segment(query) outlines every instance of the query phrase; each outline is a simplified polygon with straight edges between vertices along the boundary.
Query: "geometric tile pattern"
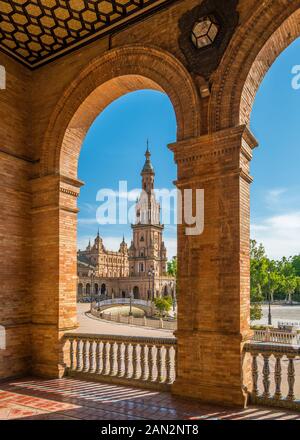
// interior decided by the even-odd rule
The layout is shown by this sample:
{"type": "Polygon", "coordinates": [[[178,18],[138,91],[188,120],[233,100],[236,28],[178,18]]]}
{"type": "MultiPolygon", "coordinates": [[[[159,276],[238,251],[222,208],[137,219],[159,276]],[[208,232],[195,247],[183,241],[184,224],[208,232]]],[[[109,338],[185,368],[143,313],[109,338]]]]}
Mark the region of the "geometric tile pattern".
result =
{"type": "Polygon", "coordinates": [[[250,407],[246,409],[238,408],[224,408],[181,398],[165,392],[152,391],[122,386],[89,382],[66,378],[53,380],[33,379],[21,379],[0,384],[0,420],[14,419],[25,420],[72,420],[76,419],[87,420],[204,420],[300,420],[300,413],[284,410],[268,408],[250,407]]]}
{"type": "Polygon", "coordinates": [[[0,48],[29,66],[34,67],[91,39],[110,30],[114,27],[138,15],[166,2],[161,0],[13,0],[0,0],[0,48]]]}

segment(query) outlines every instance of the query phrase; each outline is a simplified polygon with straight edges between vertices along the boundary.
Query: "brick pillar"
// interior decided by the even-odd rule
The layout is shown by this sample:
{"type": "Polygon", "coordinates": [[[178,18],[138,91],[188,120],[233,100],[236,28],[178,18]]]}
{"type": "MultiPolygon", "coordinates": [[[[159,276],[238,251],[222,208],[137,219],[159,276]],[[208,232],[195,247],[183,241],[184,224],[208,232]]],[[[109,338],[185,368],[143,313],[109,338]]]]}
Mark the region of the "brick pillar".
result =
{"type": "Polygon", "coordinates": [[[176,335],[178,339],[178,376],[173,388],[173,393],[216,403],[240,405],[245,404],[245,390],[242,383],[248,386],[250,382],[250,367],[247,362],[242,362],[243,344],[250,338],[250,270],[249,251],[250,229],[250,184],[252,180],[249,174],[249,167],[252,156],[252,150],[257,144],[250,132],[244,125],[236,128],[230,129],[171,145],[178,167],[178,180],[177,185],[179,189],[204,189],[204,230],[201,235],[186,236],[185,225],[178,226],[178,330],[176,335]]]}
{"type": "Polygon", "coordinates": [[[77,327],[76,305],[77,253],[77,199],[81,182],[61,176],[54,175],[32,179],[32,192],[33,196],[32,213],[32,230],[33,236],[32,255],[32,372],[37,375],[55,377],[61,377],[64,371],[64,363],[61,339],[64,332],[77,327]]]}

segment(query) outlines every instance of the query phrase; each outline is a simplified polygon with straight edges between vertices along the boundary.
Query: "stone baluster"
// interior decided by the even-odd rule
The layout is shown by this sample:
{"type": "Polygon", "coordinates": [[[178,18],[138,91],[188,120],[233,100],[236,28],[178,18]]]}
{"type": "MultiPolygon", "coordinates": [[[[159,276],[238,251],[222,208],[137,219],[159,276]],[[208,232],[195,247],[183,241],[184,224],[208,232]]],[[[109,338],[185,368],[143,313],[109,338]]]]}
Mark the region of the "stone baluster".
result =
{"type": "Polygon", "coordinates": [[[138,379],[138,364],[139,360],[138,353],[138,344],[133,344],[132,357],[133,372],[132,377],[134,379],[138,379]]]}
{"type": "Polygon", "coordinates": [[[125,344],[124,353],[124,376],[125,378],[129,378],[129,367],[130,363],[129,348],[130,344],[126,342],[125,344]]]}
{"type": "Polygon", "coordinates": [[[94,341],[95,340],[91,339],[89,341],[89,369],[88,371],[89,373],[93,373],[95,369],[94,368],[95,357],[94,354],[94,341]]]}
{"type": "Polygon", "coordinates": [[[82,372],[87,373],[89,369],[88,361],[87,350],[87,344],[88,340],[86,339],[84,339],[83,344],[82,356],[83,362],[83,368],[82,372]]]}
{"type": "Polygon", "coordinates": [[[147,348],[146,344],[142,344],[141,347],[140,359],[141,365],[141,380],[146,381],[147,379],[146,361],[146,354],[147,348]]]}
{"type": "Polygon", "coordinates": [[[156,362],[157,368],[157,376],[156,381],[160,383],[163,381],[163,373],[162,356],[162,347],[158,345],[157,350],[156,362]]]}
{"type": "Polygon", "coordinates": [[[166,380],[167,384],[172,384],[172,371],[171,354],[171,346],[167,346],[166,349],[166,380]]]}
{"type": "Polygon", "coordinates": [[[120,377],[122,376],[122,344],[123,343],[119,342],[117,344],[117,376],[120,377]]]}
{"type": "Polygon", "coordinates": [[[257,354],[255,352],[252,356],[252,375],[253,387],[252,392],[254,397],[257,397],[258,395],[258,378],[259,374],[258,373],[257,354]]]}
{"type": "Polygon", "coordinates": [[[81,371],[81,340],[79,339],[77,339],[76,346],[76,371],[81,371]]]}
{"type": "Polygon", "coordinates": [[[295,357],[293,356],[288,356],[289,363],[288,366],[288,382],[289,390],[287,398],[290,401],[294,401],[295,399],[294,389],[295,381],[295,370],[294,361],[295,357]]]}
{"type": "Polygon", "coordinates": [[[73,371],[74,369],[74,341],[71,337],[70,342],[70,370],[73,371]]]}
{"type": "Polygon", "coordinates": [[[96,369],[95,373],[97,374],[101,374],[102,373],[101,364],[101,359],[102,355],[103,345],[101,345],[101,341],[97,340],[96,343],[96,369]]]}
{"type": "Polygon", "coordinates": [[[106,375],[107,374],[108,366],[108,356],[109,342],[103,342],[103,365],[102,374],[106,375]]]}
{"type": "Polygon", "coordinates": [[[263,397],[267,399],[271,398],[270,397],[270,367],[269,362],[270,354],[266,353],[264,353],[263,356],[264,360],[263,373],[263,382],[264,390],[263,397]]]}
{"type": "Polygon", "coordinates": [[[153,382],[156,379],[154,378],[153,363],[154,359],[153,354],[153,350],[154,346],[152,345],[151,344],[148,348],[148,367],[149,377],[149,381],[153,382]]]}
{"type": "Polygon", "coordinates": [[[276,354],[275,357],[276,359],[274,376],[275,384],[275,393],[274,397],[277,399],[281,399],[282,397],[281,389],[282,375],[281,359],[281,355],[280,354],[276,354]]]}
{"type": "Polygon", "coordinates": [[[111,376],[112,374],[113,376],[114,368],[114,343],[110,342],[106,343],[108,344],[108,364],[107,375],[111,376]]]}

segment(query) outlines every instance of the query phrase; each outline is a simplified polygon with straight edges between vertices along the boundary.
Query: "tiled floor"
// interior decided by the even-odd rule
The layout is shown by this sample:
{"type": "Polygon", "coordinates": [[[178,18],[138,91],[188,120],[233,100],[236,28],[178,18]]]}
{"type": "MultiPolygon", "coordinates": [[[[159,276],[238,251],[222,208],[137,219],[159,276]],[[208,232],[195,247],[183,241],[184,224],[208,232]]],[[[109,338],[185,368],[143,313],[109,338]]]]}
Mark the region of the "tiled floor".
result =
{"type": "Polygon", "coordinates": [[[98,420],[181,420],[204,419],[232,419],[241,420],[253,419],[258,420],[263,419],[300,420],[300,413],[294,413],[282,410],[276,410],[265,408],[231,409],[227,409],[201,404],[173,396],[171,394],[113,385],[89,382],[65,378],[60,380],[22,379],[0,384],[0,419],[26,419],[31,420],[48,419],[56,420],[60,419],[69,420],[75,419],[98,420]]]}

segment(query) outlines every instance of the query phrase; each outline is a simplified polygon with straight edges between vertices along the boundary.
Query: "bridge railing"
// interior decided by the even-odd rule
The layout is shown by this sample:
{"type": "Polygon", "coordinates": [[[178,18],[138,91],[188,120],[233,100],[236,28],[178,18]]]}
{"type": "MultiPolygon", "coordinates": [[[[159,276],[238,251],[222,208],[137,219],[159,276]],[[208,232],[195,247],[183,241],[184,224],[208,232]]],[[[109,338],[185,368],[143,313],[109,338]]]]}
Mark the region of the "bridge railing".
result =
{"type": "Polygon", "coordinates": [[[69,346],[69,359],[67,363],[67,374],[73,376],[103,381],[107,381],[122,384],[132,384],[146,388],[167,389],[174,382],[176,374],[176,339],[172,338],[130,337],[111,335],[75,334],[65,334],[65,341],[69,346]]]}
{"type": "Polygon", "coordinates": [[[91,314],[99,319],[119,323],[131,325],[135,325],[141,327],[147,327],[157,329],[163,329],[173,331],[177,329],[177,320],[171,320],[169,321],[162,319],[147,318],[146,316],[142,317],[127,316],[123,316],[122,314],[105,313],[105,311],[98,310],[97,308],[93,308],[90,312],[91,314]]]}
{"type": "Polygon", "coordinates": [[[300,346],[297,346],[252,342],[245,345],[245,356],[251,356],[252,386],[252,390],[250,390],[250,395],[251,403],[279,407],[286,407],[300,410],[300,346]]]}
{"type": "Polygon", "coordinates": [[[254,341],[260,342],[273,343],[288,345],[296,345],[300,344],[300,335],[295,331],[287,331],[276,329],[268,329],[270,328],[262,330],[254,330],[254,341]]]}
{"type": "Polygon", "coordinates": [[[129,305],[131,301],[132,306],[133,305],[140,305],[146,307],[152,307],[152,302],[139,299],[132,299],[130,302],[130,298],[115,298],[113,299],[109,299],[103,300],[98,303],[99,307],[109,305],[113,305],[117,304],[124,305],[129,305]]]}

